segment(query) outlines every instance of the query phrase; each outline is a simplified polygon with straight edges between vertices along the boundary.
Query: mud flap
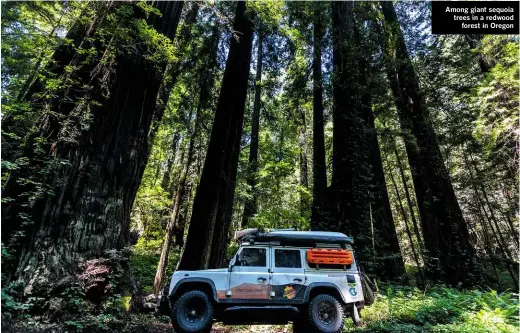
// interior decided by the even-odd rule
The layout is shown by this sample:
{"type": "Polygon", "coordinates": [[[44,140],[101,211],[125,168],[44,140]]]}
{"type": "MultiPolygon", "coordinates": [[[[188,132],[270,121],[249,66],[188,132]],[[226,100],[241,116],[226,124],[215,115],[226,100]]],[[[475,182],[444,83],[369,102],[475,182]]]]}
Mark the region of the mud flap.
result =
{"type": "Polygon", "coordinates": [[[373,286],[375,289],[375,286],[370,280],[366,274],[360,269],[359,268],[359,273],[360,275],[362,288],[364,299],[364,305],[368,306],[372,305],[375,301],[376,295],[373,290],[373,286]]]}
{"type": "Polygon", "coordinates": [[[157,301],[156,313],[160,315],[166,316],[170,316],[171,315],[170,304],[168,296],[169,288],[169,284],[166,284],[163,288],[160,295],[158,296],[157,301]]]}

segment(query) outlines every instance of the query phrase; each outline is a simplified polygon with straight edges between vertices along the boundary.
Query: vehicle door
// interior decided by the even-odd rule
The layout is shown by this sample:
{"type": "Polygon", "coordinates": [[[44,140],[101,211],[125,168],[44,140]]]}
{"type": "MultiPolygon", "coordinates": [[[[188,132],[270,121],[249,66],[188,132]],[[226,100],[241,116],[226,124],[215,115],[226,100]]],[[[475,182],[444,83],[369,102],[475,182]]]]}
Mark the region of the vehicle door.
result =
{"type": "Polygon", "coordinates": [[[269,299],[270,288],[269,279],[269,274],[270,252],[268,246],[249,246],[240,248],[236,256],[235,262],[230,272],[229,287],[227,294],[229,295],[228,299],[235,300],[265,300],[269,299]]]}
{"type": "Polygon", "coordinates": [[[304,299],[306,279],[302,263],[303,257],[303,251],[299,249],[294,249],[279,247],[272,247],[271,262],[271,298],[278,301],[298,303],[304,299]]]}

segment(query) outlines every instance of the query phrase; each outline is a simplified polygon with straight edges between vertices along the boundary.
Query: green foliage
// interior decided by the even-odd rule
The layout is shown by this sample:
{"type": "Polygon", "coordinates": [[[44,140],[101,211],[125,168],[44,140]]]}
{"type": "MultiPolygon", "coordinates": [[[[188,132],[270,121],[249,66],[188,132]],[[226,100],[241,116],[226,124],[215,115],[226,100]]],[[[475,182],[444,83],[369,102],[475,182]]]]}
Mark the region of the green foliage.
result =
{"type": "Polygon", "coordinates": [[[515,143],[518,138],[518,125],[519,119],[518,115],[520,76],[519,65],[519,42],[505,36],[486,36],[481,43],[480,49],[474,50],[492,59],[496,64],[485,77],[476,90],[475,102],[480,111],[474,132],[476,138],[480,140],[488,153],[499,151],[510,158],[512,163],[516,158],[515,143]]]}
{"type": "Polygon", "coordinates": [[[392,285],[386,285],[380,288],[380,293],[375,304],[361,311],[365,325],[361,328],[353,328],[348,319],[347,323],[349,332],[515,332],[518,322],[519,305],[517,295],[510,293],[503,293],[499,294],[494,290],[483,292],[478,290],[466,291],[461,291],[441,286],[433,286],[424,291],[415,288],[392,285]]]}
{"type": "Polygon", "coordinates": [[[28,316],[28,311],[32,308],[32,304],[29,302],[23,302],[20,291],[22,287],[20,284],[12,282],[8,285],[1,288],[2,318],[7,320],[12,319],[20,319],[24,318],[28,316]]]}
{"type": "MultiPolygon", "coordinates": [[[[133,248],[133,252],[130,261],[132,275],[139,283],[140,290],[143,294],[147,294],[151,293],[157,268],[157,264],[160,258],[160,253],[162,246],[162,237],[157,240],[146,240],[144,237],[139,239],[138,243],[133,248]]],[[[177,247],[171,249],[168,257],[168,261],[166,269],[166,276],[168,277],[173,273],[178,261],[180,258],[180,251],[177,247]]]]}

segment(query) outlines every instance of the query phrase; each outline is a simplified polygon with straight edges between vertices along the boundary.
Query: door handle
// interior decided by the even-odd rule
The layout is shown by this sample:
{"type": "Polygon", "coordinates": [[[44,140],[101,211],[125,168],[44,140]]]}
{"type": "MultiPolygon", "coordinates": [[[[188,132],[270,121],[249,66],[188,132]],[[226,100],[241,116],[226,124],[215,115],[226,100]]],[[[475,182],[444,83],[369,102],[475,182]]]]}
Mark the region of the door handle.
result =
{"type": "Polygon", "coordinates": [[[258,280],[258,282],[265,283],[265,282],[267,279],[263,277],[259,277],[258,280]]]}
{"type": "Polygon", "coordinates": [[[302,282],[302,279],[298,278],[293,279],[294,282],[302,282]]]}

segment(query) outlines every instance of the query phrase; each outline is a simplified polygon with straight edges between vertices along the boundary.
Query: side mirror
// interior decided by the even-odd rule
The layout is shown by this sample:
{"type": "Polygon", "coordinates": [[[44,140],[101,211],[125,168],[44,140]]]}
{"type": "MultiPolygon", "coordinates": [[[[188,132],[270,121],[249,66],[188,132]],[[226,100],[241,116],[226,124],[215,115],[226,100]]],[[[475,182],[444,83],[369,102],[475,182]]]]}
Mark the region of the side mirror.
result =
{"type": "Polygon", "coordinates": [[[236,263],[237,258],[236,254],[230,261],[228,268],[228,272],[231,272],[236,263]]]}

